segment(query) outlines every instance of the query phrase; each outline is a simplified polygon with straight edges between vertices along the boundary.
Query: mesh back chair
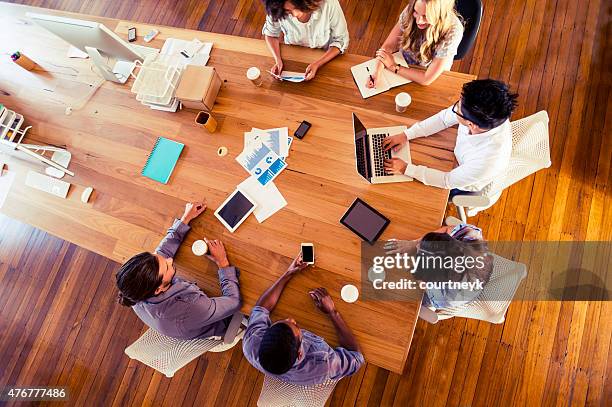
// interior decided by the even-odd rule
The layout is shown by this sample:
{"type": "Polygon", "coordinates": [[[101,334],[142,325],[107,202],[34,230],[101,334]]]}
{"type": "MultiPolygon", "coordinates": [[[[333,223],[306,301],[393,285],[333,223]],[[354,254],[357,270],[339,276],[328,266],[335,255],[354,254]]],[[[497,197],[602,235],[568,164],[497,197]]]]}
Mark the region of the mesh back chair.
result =
{"type": "Polygon", "coordinates": [[[462,221],[466,223],[468,216],[474,216],[480,211],[491,207],[499,198],[504,189],[538,171],[551,166],[548,127],[549,118],[545,110],[522,119],[511,122],[512,136],[512,151],[509,164],[503,175],[488,185],[481,192],[464,195],[455,195],[450,201],[457,207],[457,211],[462,221]]]}
{"type": "Polygon", "coordinates": [[[169,337],[161,334],[153,329],[149,329],[137,340],[124,351],[131,359],[135,359],[156,370],[168,377],[172,377],[180,369],[196,358],[209,351],[213,352],[226,350],[237,344],[244,334],[244,330],[239,332],[243,316],[237,312],[232,318],[226,334],[223,338],[216,337],[200,339],[182,340],[169,337]]]}
{"type": "Polygon", "coordinates": [[[330,380],[321,384],[308,386],[291,384],[266,375],[257,404],[260,407],[323,407],[333,391],[337,382],[338,381],[330,380]]]}
{"type": "Polygon", "coordinates": [[[456,60],[462,59],[471,49],[474,43],[480,27],[483,10],[482,0],[456,0],[456,11],[462,16],[464,23],[464,31],[463,36],[458,48],[457,53],[454,58],[456,60]]]}
{"type": "Polygon", "coordinates": [[[453,317],[462,317],[481,320],[497,324],[503,323],[505,319],[505,314],[521,282],[527,275],[525,264],[515,262],[493,254],[494,259],[492,275],[489,281],[484,287],[480,294],[472,301],[461,306],[436,309],[429,308],[425,306],[421,306],[419,317],[433,324],[437,323],[440,319],[447,319],[453,317]]]}

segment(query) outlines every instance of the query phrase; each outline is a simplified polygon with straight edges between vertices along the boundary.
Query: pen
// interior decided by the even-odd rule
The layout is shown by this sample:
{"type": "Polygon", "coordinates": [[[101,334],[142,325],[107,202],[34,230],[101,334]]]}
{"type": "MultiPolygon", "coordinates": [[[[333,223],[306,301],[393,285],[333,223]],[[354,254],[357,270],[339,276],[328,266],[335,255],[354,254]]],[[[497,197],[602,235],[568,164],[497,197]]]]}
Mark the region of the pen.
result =
{"type": "Polygon", "coordinates": [[[374,79],[371,74],[369,70],[369,67],[366,66],[366,69],[369,75],[370,79],[372,82],[373,83],[375,82],[374,79]]]}

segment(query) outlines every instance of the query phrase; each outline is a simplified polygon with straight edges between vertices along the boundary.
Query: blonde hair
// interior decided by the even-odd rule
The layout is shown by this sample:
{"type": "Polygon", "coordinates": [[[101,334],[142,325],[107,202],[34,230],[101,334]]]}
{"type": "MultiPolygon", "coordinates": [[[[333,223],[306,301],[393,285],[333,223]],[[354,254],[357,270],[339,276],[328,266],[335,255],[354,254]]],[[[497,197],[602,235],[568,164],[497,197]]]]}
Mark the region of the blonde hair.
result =
{"type": "Polygon", "coordinates": [[[454,8],[455,4],[455,0],[423,0],[426,5],[426,19],[430,25],[424,30],[419,29],[413,16],[415,4],[419,0],[412,0],[406,8],[410,13],[401,24],[403,31],[400,42],[401,48],[407,51],[412,51],[420,62],[430,63],[433,58],[435,48],[454,24],[455,19],[459,17],[454,8]]]}

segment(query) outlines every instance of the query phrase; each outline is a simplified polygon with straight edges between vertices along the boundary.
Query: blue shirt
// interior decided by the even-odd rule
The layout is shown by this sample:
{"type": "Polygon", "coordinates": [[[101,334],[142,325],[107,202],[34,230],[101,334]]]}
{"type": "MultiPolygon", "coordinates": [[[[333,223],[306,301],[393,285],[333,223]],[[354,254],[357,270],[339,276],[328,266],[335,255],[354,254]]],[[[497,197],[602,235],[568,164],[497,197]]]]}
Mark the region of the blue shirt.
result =
{"type": "Polygon", "coordinates": [[[269,312],[265,307],[255,306],[251,313],[246,332],[243,338],[243,351],[246,358],[255,368],[268,375],[282,381],[298,385],[313,385],[322,383],[328,380],[337,380],[356,373],[365,361],[364,357],[360,352],[348,350],[342,347],[332,348],[326,343],[324,339],[306,330],[302,330],[301,355],[290,370],[281,375],[275,375],[268,372],[260,365],[258,356],[261,341],[265,333],[272,323],[269,317],[269,312]]]}

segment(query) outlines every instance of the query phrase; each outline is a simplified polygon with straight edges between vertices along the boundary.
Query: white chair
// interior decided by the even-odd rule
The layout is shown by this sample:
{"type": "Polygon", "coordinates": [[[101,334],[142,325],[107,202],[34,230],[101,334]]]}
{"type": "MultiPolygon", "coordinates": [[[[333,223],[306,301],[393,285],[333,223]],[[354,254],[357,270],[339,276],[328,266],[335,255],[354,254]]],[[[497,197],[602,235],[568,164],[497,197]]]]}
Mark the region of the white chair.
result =
{"type": "Polygon", "coordinates": [[[461,306],[448,308],[433,309],[422,305],[419,313],[419,317],[433,324],[437,323],[439,320],[446,319],[453,317],[462,317],[481,320],[497,324],[503,323],[505,319],[505,314],[521,282],[527,276],[526,265],[509,260],[497,255],[493,254],[494,261],[492,274],[490,279],[481,292],[474,300],[461,306]]]}
{"type": "Polygon", "coordinates": [[[470,195],[457,195],[450,200],[456,206],[459,216],[464,223],[468,217],[474,216],[479,212],[492,206],[499,198],[504,189],[538,171],[551,166],[548,127],[549,118],[546,111],[541,111],[522,119],[511,122],[512,134],[512,150],[510,162],[503,176],[495,180],[478,193],[470,195]]]}
{"type": "Polygon", "coordinates": [[[180,369],[206,352],[219,352],[229,349],[238,343],[244,334],[240,327],[244,316],[238,311],[233,316],[224,338],[217,337],[187,340],[176,339],[161,334],[153,329],[149,329],[135,342],[125,349],[125,353],[132,359],[135,359],[162,373],[168,377],[172,377],[180,369]]]}
{"type": "Polygon", "coordinates": [[[291,384],[266,375],[258,401],[256,406],[263,407],[323,407],[335,388],[337,381],[330,380],[321,384],[308,386],[291,384]]]}

